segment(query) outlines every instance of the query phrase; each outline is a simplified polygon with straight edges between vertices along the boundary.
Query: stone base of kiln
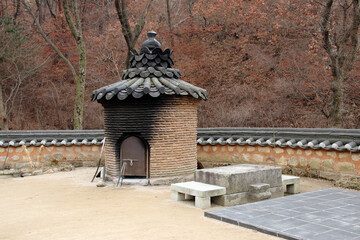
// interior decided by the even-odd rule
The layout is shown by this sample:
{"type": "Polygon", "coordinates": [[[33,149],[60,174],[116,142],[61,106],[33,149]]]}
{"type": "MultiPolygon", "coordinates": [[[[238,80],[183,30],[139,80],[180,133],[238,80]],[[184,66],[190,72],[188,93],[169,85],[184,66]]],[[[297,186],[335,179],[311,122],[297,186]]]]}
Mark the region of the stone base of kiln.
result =
{"type": "MultiPolygon", "coordinates": [[[[125,185],[143,185],[141,186],[151,185],[155,186],[160,185],[169,185],[175,183],[191,181],[195,180],[194,179],[194,174],[189,174],[191,175],[179,176],[172,177],[156,178],[152,178],[148,179],[144,178],[124,178],[122,184],[125,185]]],[[[112,176],[106,175],[106,181],[111,181],[115,184],[117,183],[118,179],[118,177],[114,177],[112,176]]]]}

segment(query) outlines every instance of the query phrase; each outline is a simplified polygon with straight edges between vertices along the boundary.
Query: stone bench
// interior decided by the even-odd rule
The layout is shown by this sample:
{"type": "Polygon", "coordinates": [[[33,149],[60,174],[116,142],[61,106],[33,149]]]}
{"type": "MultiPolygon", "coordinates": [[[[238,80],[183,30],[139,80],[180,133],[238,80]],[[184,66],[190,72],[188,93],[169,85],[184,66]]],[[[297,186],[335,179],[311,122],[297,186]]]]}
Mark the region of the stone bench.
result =
{"type": "Polygon", "coordinates": [[[223,195],[226,193],[226,189],[223,187],[192,181],[188,182],[178,183],[171,185],[171,198],[177,201],[181,201],[186,200],[185,195],[195,196],[195,207],[203,209],[210,208],[211,206],[211,197],[223,195]]]}
{"type": "Polygon", "coordinates": [[[293,194],[298,193],[300,193],[300,177],[288,175],[282,175],[282,183],[284,191],[284,192],[293,194]]]}

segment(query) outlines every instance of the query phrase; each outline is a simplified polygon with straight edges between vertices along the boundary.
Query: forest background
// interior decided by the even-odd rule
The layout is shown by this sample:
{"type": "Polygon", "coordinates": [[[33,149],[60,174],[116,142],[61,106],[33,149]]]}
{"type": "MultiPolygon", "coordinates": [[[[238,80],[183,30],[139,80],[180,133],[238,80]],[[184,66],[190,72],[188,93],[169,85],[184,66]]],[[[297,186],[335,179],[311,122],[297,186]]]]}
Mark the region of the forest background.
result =
{"type": "Polygon", "coordinates": [[[360,11],[359,0],[226,0],[145,0],[121,1],[117,10],[113,0],[16,0],[0,0],[0,128],[16,130],[25,129],[74,129],[74,108],[79,78],[84,74],[83,120],[77,129],[103,129],[103,110],[100,104],[89,101],[93,90],[120,80],[122,71],[126,67],[128,48],[140,49],[148,31],[155,30],[163,48],[173,49],[174,67],[180,69],[184,80],[208,90],[209,100],[201,102],[199,108],[199,127],[327,127],[360,128],[360,85],[359,40],[360,11]],[[140,30],[138,38],[130,48],[126,33],[132,35],[140,30]],[[45,36],[56,46],[63,56],[59,55],[40,33],[37,24],[41,27],[45,36]],[[81,41],[83,41],[87,57],[81,55],[81,41]],[[74,29],[69,28],[69,19],[73,19],[74,29]],[[129,28],[132,32],[126,32],[126,21],[129,28]],[[86,65],[82,66],[82,60],[86,60],[86,65]],[[127,18],[124,23],[124,12],[127,18]]]}

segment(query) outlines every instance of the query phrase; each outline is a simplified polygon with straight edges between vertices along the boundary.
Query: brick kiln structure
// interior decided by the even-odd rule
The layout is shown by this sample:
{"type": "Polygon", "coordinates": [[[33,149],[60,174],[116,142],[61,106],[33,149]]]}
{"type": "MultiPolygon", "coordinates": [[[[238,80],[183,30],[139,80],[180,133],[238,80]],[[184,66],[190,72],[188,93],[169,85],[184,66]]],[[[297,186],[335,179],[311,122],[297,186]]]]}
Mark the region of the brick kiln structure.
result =
{"type": "Polygon", "coordinates": [[[156,32],[148,32],[149,39],[144,42],[139,53],[133,50],[133,55],[130,60],[131,68],[123,71],[122,80],[94,91],[92,98],[102,104],[104,108],[104,124],[106,141],[105,146],[105,164],[107,176],[119,176],[121,166],[126,162],[125,177],[139,177],[150,178],[184,176],[195,172],[197,165],[197,146],[196,142],[197,130],[197,107],[200,99],[207,100],[207,94],[205,90],[180,80],[180,71],[172,68],[173,62],[169,48],[162,51],[160,43],[155,38],[156,32]]]}

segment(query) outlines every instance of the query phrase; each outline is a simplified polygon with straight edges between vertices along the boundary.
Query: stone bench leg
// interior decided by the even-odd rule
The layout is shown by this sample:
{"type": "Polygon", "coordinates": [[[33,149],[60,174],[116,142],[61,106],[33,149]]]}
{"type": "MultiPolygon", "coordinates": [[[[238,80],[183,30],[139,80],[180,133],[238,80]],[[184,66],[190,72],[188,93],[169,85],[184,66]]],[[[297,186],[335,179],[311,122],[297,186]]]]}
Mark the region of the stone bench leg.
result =
{"type": "Polygon", "coordinates": [[[171,198],[176,201],[184,201],[185,199],[185,194],[175,191],[171,191],[171,198]]]}
{"type": "Polygon", "coordinates": [[[296,193],[300,193],[300,184],[296,183],[295,184],[291,184],[285,185],[285,189],[287,190],[284,190],[288,193],[294,194],[296,193]]]}
{"type": "Polygon", "coordinates": [[[197,197],[196,195],[195,200],[195,207],[203,209],[206,209],[211,207],[211,201],[210,197],[197,197]]]}
{"type": "Polygon", "coordinates": [[[194,200],[195,197],[191,195],[187,194],[185,194],[185,200],[194,200]]]}

